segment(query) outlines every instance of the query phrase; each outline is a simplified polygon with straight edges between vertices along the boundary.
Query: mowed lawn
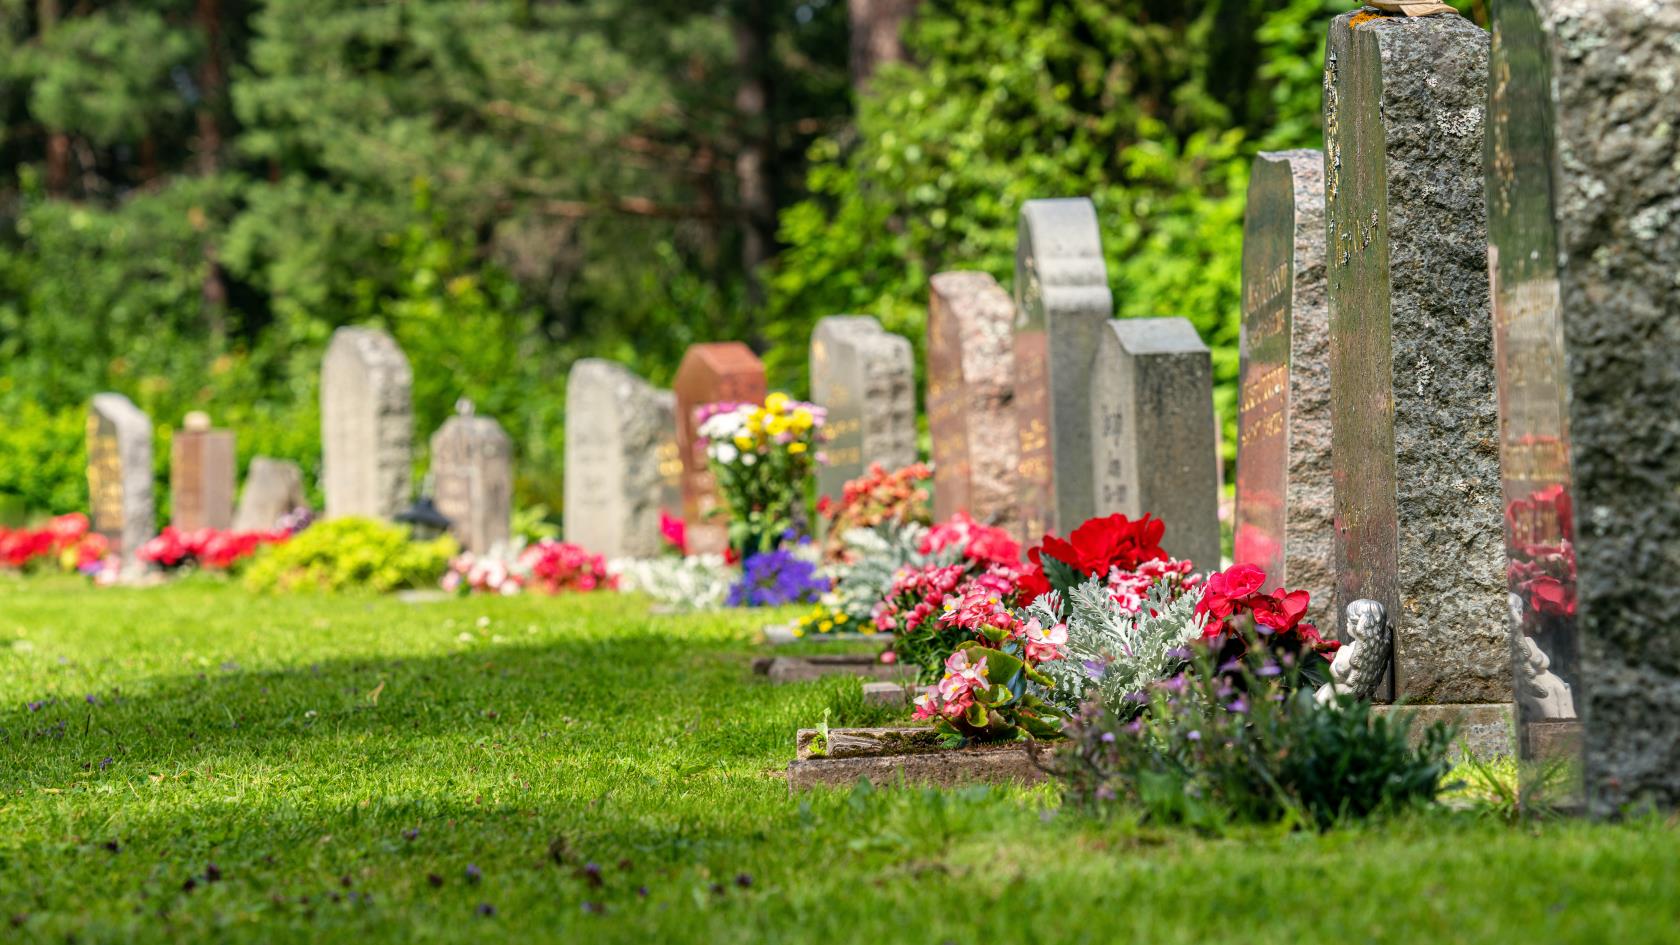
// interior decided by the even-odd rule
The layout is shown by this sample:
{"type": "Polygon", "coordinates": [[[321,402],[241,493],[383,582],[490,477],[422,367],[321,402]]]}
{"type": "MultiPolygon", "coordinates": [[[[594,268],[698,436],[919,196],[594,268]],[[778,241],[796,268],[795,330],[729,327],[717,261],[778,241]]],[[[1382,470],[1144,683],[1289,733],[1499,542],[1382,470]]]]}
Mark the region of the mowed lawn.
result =
{"type": "Polygon", "coordinates": [[[1487,816],[1443,812],[1318,835],[1243,829],[1218,838],[1092,819],[1058,807],[1054,790],[837,790],[790,798],[781,777],[798,725],[878,723],[844,682],[772,687],[749,674],[759,614],[662,617],[628,596],[471,599],[422,604],[358,597],[259,598],[206,579],[146,590],[92,590],[74,581],[0,577],[0,941],[98,942],[195,941],[647,941],[1489,943],[1680,942],[1680,831],[1672,820],[1646,819],[1614,826],[1567,822],[1508,827],[1487,816]]]}

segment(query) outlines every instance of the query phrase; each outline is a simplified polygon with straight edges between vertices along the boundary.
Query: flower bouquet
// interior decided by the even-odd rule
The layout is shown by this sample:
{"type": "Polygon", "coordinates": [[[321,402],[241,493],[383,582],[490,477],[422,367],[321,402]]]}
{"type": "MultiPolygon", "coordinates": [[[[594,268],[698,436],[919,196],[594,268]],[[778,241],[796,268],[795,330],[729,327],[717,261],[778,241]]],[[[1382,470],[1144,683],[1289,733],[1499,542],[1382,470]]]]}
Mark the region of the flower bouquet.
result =
{"type": "Polygon", "coordinates": [[[825,521],[823,555],[826,561],[848,562],[854,559],[846,536],[855,530],[928,523],[930,503],[929,494],[919,485],[932,478],[932,470],[920,462],[888,473],[879,463],[872,464],[865,475],[846,483],[838,502],[825,495],[818,501],[817,512],[825,521]]]}
{"type": "Polygon", "coordinates": [[[26,570],[42,562],[55,562],[62,570],[93,574],[100,570],[109,552],[109,543],[104,536],[91,531],[88,517],[81,513],[70,513],[52,518],[46,526],[38,529],[8,529],[0,526],[0,569],[26,570]]]}
{"type": "Polygon", "coordinates": [[[826,413],[821,407],[796,401],[779,392],[770,394],[762,405],[718,403],[700,407],[695,416],[720,495],[729,508],[729,546],[741,560],[778,548],[788,535],[806,535],[805,491],[818,459],[826,413]]]}

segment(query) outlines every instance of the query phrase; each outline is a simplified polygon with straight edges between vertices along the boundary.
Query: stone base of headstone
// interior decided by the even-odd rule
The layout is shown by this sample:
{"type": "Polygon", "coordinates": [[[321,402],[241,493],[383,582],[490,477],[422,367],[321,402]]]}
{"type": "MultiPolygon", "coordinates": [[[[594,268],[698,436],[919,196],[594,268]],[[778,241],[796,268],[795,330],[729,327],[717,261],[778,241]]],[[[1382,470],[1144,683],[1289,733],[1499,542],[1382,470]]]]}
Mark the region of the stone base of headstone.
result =
{"type": "Polygon", "coordinates": [[[1416,705],[1385,705],[1373,707],[1378,715],[1408,713],[1414,721],[1409,734],[1414,745],[1421,740],[1423,730],[1437,722],[1443,722],[1456,728],[1457,734],[1452,751],[1453,758],[1461,758],[1466,749],[1471,756],[1484,761],[1516,755],[1514,704],[1420,704],[1416,705]]]}
{"type": "Polygon", "coordinates": [[[442,590],[426,589],[399,590],[395,595],[396,599],[406,604],[425,604],[443,602],[451,599],[456,596],[442,590]]]}
{"type": "Polygon", "coordinates": [[[1583,729],[1579,720],[1555,720],[1524,723],[1522,730],[1523,758],[1533,760],[1548,761],[1556,759],[1580,759],[1583,746],[1583,729]]]}
{"type": "Polygon", "coordinates": [[[916,669],[896,664],[882,663],[876,654],[833,654],[802,657],[768,657],[755,660],[752,666],[755,674],[766,676],[773,683],[801,682],[833,676],[853,676],[867,679],[893,682],[913,678],[916,669]]]}
{"type": "Polygon", "coordinates": [[[863,698],[866,705],[900,707],[910,704],[910,686],[894,682],[864,682],[863,687],[863,698]]]}
{"type": "Polygon", "coordinates": [[[1052,750],[1046,746],[1019,742],[950,749],[941,746],[941,736],[929,727],[830,729],[824,741],[816,729],[800,729],[796,738],[796,759],[789,764],[786,772],[790,793],[822,786],[849,787],[862,780],[878,788],[901,784],[920,784],[946,787],[977,783],[1000,784],[1034,784],[1049,777],[1040,765],[1047,764],[1052,750]]]}

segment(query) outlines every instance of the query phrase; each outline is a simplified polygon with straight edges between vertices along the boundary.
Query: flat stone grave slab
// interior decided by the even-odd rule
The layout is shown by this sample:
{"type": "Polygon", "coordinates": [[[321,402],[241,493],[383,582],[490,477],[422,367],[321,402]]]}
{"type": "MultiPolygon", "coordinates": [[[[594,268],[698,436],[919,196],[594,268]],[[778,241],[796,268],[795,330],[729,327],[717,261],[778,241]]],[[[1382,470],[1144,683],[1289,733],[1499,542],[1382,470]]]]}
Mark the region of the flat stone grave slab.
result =
{"type": "Polygon", "coordinates": [[[910,695],[911,685],[892,682],[864,682],[863,687],[863,696],[865,704],[887,706],[907,706],[911,700],[910,695]]]}
{"type": "Polygon", "coordinates": [[[909,680],[914,678],[915,669],[895,663],[882,663],[877,653],[855,654],[822,654],[806,656],[763,657],[753,661],[754,674],[767,676],[774,683],[802,682],[832,676],[854,676],[883,681],[909,680]]]}
{"type": "Polygon", "coordinates": [[[1021,742],[971,746],[959,749],[944,748],[940,734],[927,727],[892,727],[884,728],[829,729],[826,739],[819,739],[818,729],[799,729],[796,738],[796,757],[786,769],[790,793],[821,786],[850,786],[863,779],[878,788],[909,782],[945,787],[979,783],[996,784],[1037,784],[1049,776],[1038,764],[1048,762],[1051,749],[1041,744],[1021,742]],[[1031,745],[1037,749],[1038,758],[1035,762],[1031,745]]]}
{"type": "Polygon", "coordinates": [[[889,635],[885,633],[836,632],[812,634],[801,636],[794,633],[791,625],[772,625],[764,628],[765,642],[771,645],[789,645],[801,643],[835,643],[839,642],[854,643],[886,640],[889,635]]]}

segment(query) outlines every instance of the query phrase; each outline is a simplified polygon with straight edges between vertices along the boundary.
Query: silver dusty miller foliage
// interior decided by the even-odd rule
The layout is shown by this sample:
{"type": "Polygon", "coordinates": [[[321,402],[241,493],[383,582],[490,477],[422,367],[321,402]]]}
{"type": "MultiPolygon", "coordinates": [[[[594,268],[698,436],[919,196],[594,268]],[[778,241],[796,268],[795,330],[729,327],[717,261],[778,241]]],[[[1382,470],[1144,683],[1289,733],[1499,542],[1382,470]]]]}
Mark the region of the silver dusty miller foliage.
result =
{"type": "Polygon", "coordinates": [[[828,603],[836,610],[843,611],[859,619],[867,618],[876,603],[880,601],[892,586],[896,573],[903,567],[919,567],[935,559],[951,557],[942,553],[931,556],[920,554],[918,547],[929,529],[917,523],[884,523],[875,527],[850,529],[842,537],[845,545],[855,556],[854,560],[843,567],[833,569],[839,579],[828,603]]]}
{"type": "MultiPolygon", "coordinates": [[[[1185,662],[1184,648],[1200,637],[1205,619],[1195,614],[1197,594],[1180,594],[1177,598],[1165,583],[1152,586],[1138,614],[1124,613],[1101,578],[1093,578],[1069,590],[1067,658],[1042,664],[1040,668],[1055,681],[1051,699],[1069,710],[1094,697],[1109,711],[1125,712],[1128,698],[1179,669],[1185,662]]],[[[1048,627],[1058,622],[1051,595],[1043,595],[1028,606],[1026,616],[1048,627]]]]}

